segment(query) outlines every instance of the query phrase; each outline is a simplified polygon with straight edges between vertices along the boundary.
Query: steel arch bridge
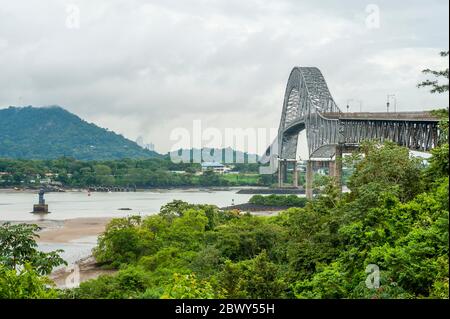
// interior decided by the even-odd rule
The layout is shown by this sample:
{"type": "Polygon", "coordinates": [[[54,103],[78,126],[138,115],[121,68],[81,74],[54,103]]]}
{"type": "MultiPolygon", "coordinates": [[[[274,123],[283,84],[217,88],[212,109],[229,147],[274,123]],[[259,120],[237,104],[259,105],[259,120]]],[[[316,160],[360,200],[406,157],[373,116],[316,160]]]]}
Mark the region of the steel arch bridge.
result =
{"type": "Polygon", "coordinates": [[[260,162],[267,162],[276,158],[275,163],[285,160],[295,161],[297,157],[298,136],[301,131],[306,130],[306,135],[309,158],[330,159],[341,153],[344,148],[357,146],[364,140],[390,140],[413,150],[427,151],[434,147],[438,144],[439,135],[438,126],[439,119],[428,112],[415,112],[343,113],[334,101],[323,76],[319,69],[315,67],[294,67],[290,74],[286,88],[278,134],[275,140],[262,157],[260,162]]]}

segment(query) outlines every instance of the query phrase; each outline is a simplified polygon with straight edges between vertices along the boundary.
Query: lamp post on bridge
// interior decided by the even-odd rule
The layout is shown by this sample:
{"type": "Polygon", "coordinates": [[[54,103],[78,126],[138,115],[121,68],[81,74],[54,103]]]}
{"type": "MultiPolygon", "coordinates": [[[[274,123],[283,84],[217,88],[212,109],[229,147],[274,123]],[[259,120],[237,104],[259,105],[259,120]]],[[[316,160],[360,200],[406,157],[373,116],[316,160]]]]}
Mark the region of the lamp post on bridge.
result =
{"type": "Polygon", "coordinates": [[[347,103],[346,107],[347,109],[347,113],[349,113],[349,108],[350,106],[349,105],[352,100],[353,102],[353,99],[347,99],[347,103]]]}
{"type": "Polygon", "coordinates": [[[357,100],[357,101],[359,104],[360,114],[362,111],[363,101],[361,100],[357,100]]]}
{"type": "Polygon", "coordinates": [[[387,97],[387,102],[386,104],[387,108],[387,112],[389,112],[390,100],[390,98],[393,98],[394,100],[394,114],[396,111],[396,98],[395,94],[388,94],[387,97]]]}

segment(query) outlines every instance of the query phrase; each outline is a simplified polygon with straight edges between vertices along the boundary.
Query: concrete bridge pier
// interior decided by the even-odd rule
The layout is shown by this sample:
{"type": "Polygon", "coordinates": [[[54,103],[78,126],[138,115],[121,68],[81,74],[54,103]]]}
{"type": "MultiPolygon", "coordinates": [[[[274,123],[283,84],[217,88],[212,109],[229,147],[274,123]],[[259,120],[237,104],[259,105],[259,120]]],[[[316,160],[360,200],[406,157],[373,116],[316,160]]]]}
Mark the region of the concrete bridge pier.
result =
{"type": "MultiPolygon", "coordinates": [[[[342,162],[343,146],[341,145],[336,146],[335,157],[333,161],[328,161],[329,175],[331,177],[333,177],[338,188],[342,191],[342,162]]],[[[306,169],[306,184],[305,191],[307,199],[313,199],[313,189],[314,167],[314,161],[308,159],[306,169]]],[[[318,164],[323,166],[324,162],[316,161],[318,164]]]]}
{"type": "Polygon", "coordinates": [[[307,160],[306,171],[306,185],[305,190],[306,198],[308,199],[312,199],[313,197],[313,163],[311,160],[307,160]]]}
{"type": "Polygon", "coordinates": [[[333,160],[328,162],[329,168],[329,176],[331,177],[335,177],[336,175],[336,160],[333,160]]]}
{"type": "Polygon", "coordinates": [[[329,176],[334,178],[336,184],[342,191],[342,146],[338,145],[336,148],[335,156],[335,160],[329,161],[329,176]]]}
{"type": "Polygon", "coordinates": [[[280,159],[278,159],[278,186],[280,189],[283,185],[284,177],[284,168],[285,164],[284,160],[280,159]]]}
{"type": "Polygon", "coordinates": [[[285,160],[283,160],[283,175],[282,182],[283,184],[287,183],[288,177],[288,162],[285,158],[285,160]]]}
{"type": "Polygon", "coordinates": [[[287,181],[288,173],[288,167],[289,163],[293,163],[293,175],[292,186],[294,187],[298,187],[298,179],[297,162],[296,160],[284,159],[279,159],[278,168],[278,187],[282,188],[287,181]]]}
{"type": "Polygon", "coordinates": [[[298,177],[297,166],[297,162],[295,159],[293,162],[293,187],[297,188],[298,186],[298,177]]]}
{"type": "Polygon", "coordinates": [[[336,148],[335,158],[334,165],[334,175],[333,175],[340,190],[341,192],[342,190],[342,169],[343,165],[342,161],[343,151],[343,146],[339,144],[336,148]]]}
{"type": "Polygon", "coordinates": [[[284,169],[284,161],[282,159],[278,159],[278,187],[281,188],[283,184],[284,176],[283,177],[284,169]]]}

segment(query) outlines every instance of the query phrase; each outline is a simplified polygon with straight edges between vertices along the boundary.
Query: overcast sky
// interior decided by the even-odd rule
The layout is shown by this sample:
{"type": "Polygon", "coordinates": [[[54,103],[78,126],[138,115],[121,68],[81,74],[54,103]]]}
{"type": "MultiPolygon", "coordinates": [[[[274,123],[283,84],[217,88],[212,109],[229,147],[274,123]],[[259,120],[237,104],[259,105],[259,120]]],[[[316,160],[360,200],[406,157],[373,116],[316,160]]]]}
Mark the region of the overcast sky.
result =
{"type": "MultiPolygon", "coordinates": [[[[115,131],[133,140],[142,135],[145,141],[155,143],[157,152],[167,152],[175,143],[169,139],[170,132],[177,127],[192,128],[193,120],[200,119],[203,127],[230,128],[278,128],[285,86],[292,66],[315,66],[320,68],[338,105],[344,110],[348,99],[362,100],[363,111],[385,111],[386,94],[396,94],[398,111],[421,110],[448,106],[448,94],[432,95],[425,89],[416,89],[416,84],[424,78],[420,71],[425,68],[443,69],[449,61],[440,57],[439,51],[448,50],[448,1],[347,1],[177,0],[142,1],[136,0],[73,1],[51,0],[0,0],[0,109],[12,105],[60,105],[88,121],[115,131]],[[376,24],[376,12],[370,4],[375,4],[379,10],[379,25],[376,24]]],[[[350,110],[359,111],[359,102],[352,102],[350,110]]]]}

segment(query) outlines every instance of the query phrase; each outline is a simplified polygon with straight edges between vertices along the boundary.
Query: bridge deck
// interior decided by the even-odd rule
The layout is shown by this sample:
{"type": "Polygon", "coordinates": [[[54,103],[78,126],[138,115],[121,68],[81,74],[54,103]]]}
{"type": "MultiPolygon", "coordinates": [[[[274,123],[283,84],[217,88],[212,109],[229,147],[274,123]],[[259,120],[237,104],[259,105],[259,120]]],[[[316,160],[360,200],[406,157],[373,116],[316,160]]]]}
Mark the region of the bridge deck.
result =
{"type": "Polygon", "coordinates": [[[436,116],[429,112],[366,112],[348,113],[340,112],[342,113],[333,112],[335,113],[328,112],[320,114],[329,119],[352,120],[369,120],[392,121],[422,121],[439,122],[439,118],[436,116]]]}

